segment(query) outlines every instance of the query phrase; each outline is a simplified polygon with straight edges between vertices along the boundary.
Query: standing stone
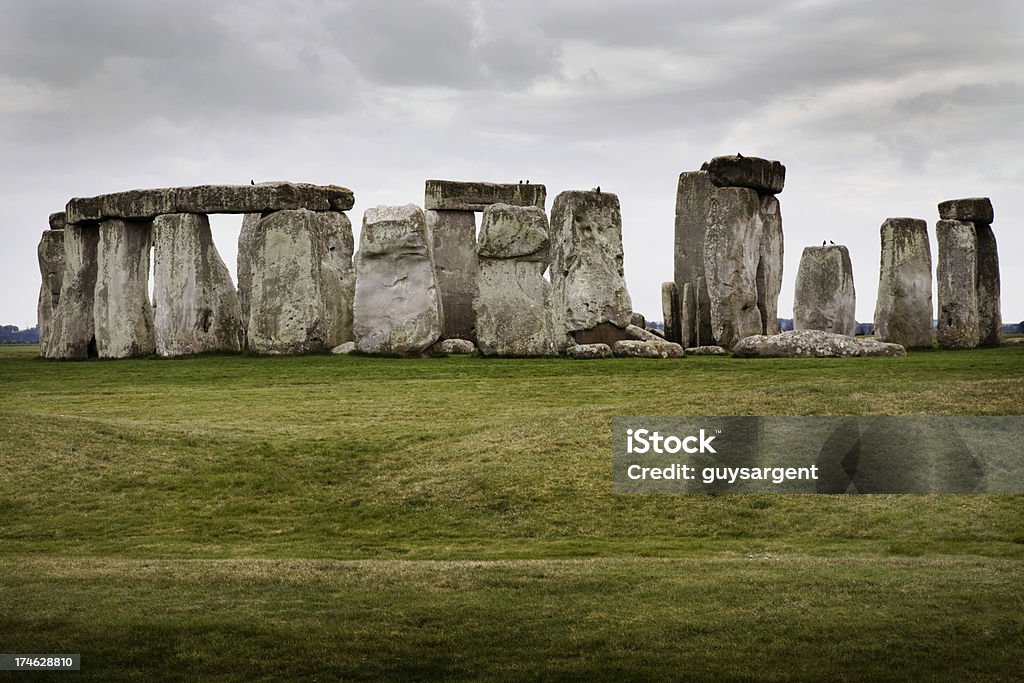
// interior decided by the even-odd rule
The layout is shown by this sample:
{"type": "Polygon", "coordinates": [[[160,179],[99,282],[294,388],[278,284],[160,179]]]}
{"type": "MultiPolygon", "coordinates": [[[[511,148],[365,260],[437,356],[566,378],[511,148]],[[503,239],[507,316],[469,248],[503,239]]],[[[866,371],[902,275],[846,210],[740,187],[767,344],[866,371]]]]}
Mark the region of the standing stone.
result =
{"type": "Polygon", "coordinates": [[[155,340],[152,308],[149,295],[150,252],[152,245],[152,220],[104,219],[100,224],[96,287],[93,309],[97,352],[100,358],[122,358],[147,356],[155,353],[155,340]]]}
{"type": "Polygon", "coordinates": [[[682,329],[680,313],[680,299],[677,287],[675,282],[663,282],[661,291],[662,299],[663,320],[666,339],[678,343],[682,333],[682,329]]]}
{"type": "Polygon", "coordinates": [[[430,255],[429,237],[423,211],[412,203],[402,206],[377,206],[364,212],[359,251],[356,256],[356,279],[354,317],[354,334],[358,350],[364,353],[395,355],[412,355],[424,353],[440,338],[443,327],[443,314],[437,281],[430,255]]]}
{"type": "MultiPolygon", "coordinates": [[[[675,217],[675,237],[674,268],[676,289],[681,296],[684,292],[684,285],[690,284],[695,302],[701,306],[700,311],[694,310],[692,314],[693,320],[701,319],[701,326],[692,328],[691,337],[680,341],[683,346],[694,345],[699,334],[704,340],[711,339],[710,314],[710,302],[706,287],[698,288],[698,279],[704,276],[704,243],[711,197],[715,189],[706,171],[681,172],[678,180],[675,217]]],[[[680,309],[682,317],[681,327],[686,327],[685,303],[680,303],[680,309]]]]}
{"type": "Polygon", "coordinates": [[[853,337],[856,331],[855,308],[855,292],[851,261],[847,247],[840,245],[804,247],[797,276],[794,298],[794,330],[816,330],[853,337]]]}
{"type": "Polygon", "coordinates": [[[203,214],[164,214],[153,220],[154,258],[154,320],[156,351],[159,356],[170,357],[216,351],[241,351],[243,339],[241,310],[231,277],[214,244],[208,217],[203,214]]]}
{"type": "Polygon", "coordinates": [[[37,306],[37,327],[40,351],[40,356],[46,357],[53,317],[59,303],[65,266],[64,241],[63,229],[51,230],[44,231],[37,249],[37,256],[41,279],[41,283],[37,306]]]}
{"type": "Polygon", "coordinates": [[[977,243],[977,276],[976,287],[978,303],[979,346],[999,346],[1001,339],[1002,324],[1000,298],[1000,279],[997,243],[990,224],[975,223],[977,243]]]}
{"type": "Polygon", "coordinates": [[[693,294],[704,284],[704,278],[700,277],[695,286],[685,282],[681,295],[678,299],[680,321],[679,328],[679,342],[682,346],[682,341],[689,339],[696,339],[698,335],[699,323],[698,313],[699,309],[693,294]]]}
{"type": "Polygon", "coordinates": [[[927,225],[924,220],[909,218],[889,218],[881,225],[881,259],[878,292],[874,317],[874,333],[879,341],[899,344],[907,348],[932,346],[932,264],[927,225]]]}
{"type": "Polygon", "coordinates": [[[553,299],[553,320],[556,342],[561,350],[571,343],[605,343],[610,344],[626,338],[623,331],[630,321],[633,306],[624,280],[621,213],[617,195],[598,191],[564,191],[554,199],[551,216],[551,280],[553,299]]]}
{"type": "Polygon", "coordinates": [[[938,245],[937,285],[938,305],[938,319],[937,338],[940,348],[975,348],[979,340],[977,282],[978,250],[977,232],[973,223],[955,220],[939,220],[936,226],[938,245]]]}
{"type": "Polygon", "coordinates": [[[479,268],[477,254],[475,214],[471,211],[427,210],[425,216],[432,247],[432,254],[443,310],[444,326],[443,337],[476,340],[476,321],[472,303],[476,293],[479,268]]]}
{"type": "Polygon", "coordinates": [[[240,300],[246,300],[249,311],[247,323],[247,349],[260,354],[295,354],[324,351],[349,340],[352,296],[351,255],[353,241],[350,221],[342,212],[316,212],[304,209],[278,211],[268,214],[256,223],[247,217],[239,243],[239,264],[247,263],[238,270],[246,276],[239,278],[240,300]]]}
{"type": "MultiPolygon", "coordinates": [[[[758,308],[757,273],[763,228],[760,199],[754,190],[745,188],[719,188],[713,192],[709,206],[704,244],[704,273],[710,304],[710,335],[719,345],[728,348],[744,337],[760,334],[763,328],[761,314],[758,308]]],[[[706,340],[700,334],[700,344],[705,344],[706,340]]]]}
{"type": "Polygon", "coordinates": [[[250,316],[250,305],[249,298],[252,288],[252,256],[257,246],[261,241],[258,226],[263,216],[259,213],[251,213],[243,215],[237,248],[236,263],[237,285],[237,294],[240,306],[243,332],[243,348],[248,348],[248,323],[250,316]]]}
{"type": "Polygon", "coordinates": [[[778,199],[773,195],[763,195],[761,199],[762,232],[756,278],[758,307],[762,320],[762,334],[769,335],[778,334],[778,299],[782,289],[784,246],[781,211],[778,199]]]}
{"type": "Polygon", "coordinates": [[[99,225],[95,223],[68,224],[63,233],[65,266],[58,305],[54,313],[45,354],[48,359],[83,359],[97,356],[94,317],[94,296],[96,287],[99,234],[99,225]]]}
{"type": "Polygon", "coordinates": [[[480,269],[478,292],[474,302],[477,324],[478,346],[482,354],[489,356],[541,356],[557,354],[551,322],[550,307],[550,285],[543,275],[548,266],[549,248],[549,224],[542,208],[494,204],[485,209],[482,216],[480,239],[477,249],[480,269]]]}

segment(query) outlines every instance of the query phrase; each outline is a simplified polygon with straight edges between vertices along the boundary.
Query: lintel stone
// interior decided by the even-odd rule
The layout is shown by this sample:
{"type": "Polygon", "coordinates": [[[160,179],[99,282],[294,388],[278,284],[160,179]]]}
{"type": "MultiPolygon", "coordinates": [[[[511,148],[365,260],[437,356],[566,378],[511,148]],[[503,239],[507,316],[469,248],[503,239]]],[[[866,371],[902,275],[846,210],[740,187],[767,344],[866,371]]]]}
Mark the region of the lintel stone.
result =
{"type": "Polygon", "coordinates": [[[500,203],[515,206],[534,206],[544,209],[546,199],[546,187],[541,184],[505,184],[482,182],[470,182],[428,179],[425,183],[425,197],[424,208],[430,210],[449,210],[482,211],[489,205],[500,203]]]}

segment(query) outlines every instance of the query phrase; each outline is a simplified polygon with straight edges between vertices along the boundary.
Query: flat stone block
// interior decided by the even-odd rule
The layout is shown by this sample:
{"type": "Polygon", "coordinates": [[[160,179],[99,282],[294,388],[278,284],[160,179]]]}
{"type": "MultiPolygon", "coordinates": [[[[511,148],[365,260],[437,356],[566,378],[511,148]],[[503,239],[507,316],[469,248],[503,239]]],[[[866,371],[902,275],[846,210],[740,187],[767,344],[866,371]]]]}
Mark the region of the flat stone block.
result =
{"type": "Polygon", "coordinates": [[[965,198],[944,201],[938,204],[938,208],[940,219],[965,221],[986,224],[991,224],[994,219],[994,210],[989,197],[965,198]]]}
{"type": "Polygon", "coordinates": [[[533,206],[544,209],[546,199],[546,189],[544,185],[530,184],[508,184],[456,181],[430,179],[425,182],[425,209],[442,210],[482,211],[490,205],[499,203],[517,206],[533,206]]]}
{"type": "Polygon", "coordinates": [[[785,179],[785,166],[779,162],[755,157],[748,157],[736,155],[714,157],[708,164],[707,171],[712,183],[719,187],[743,187],[756,190],[760,194],[777,194],[783,191],[785,179]]]}

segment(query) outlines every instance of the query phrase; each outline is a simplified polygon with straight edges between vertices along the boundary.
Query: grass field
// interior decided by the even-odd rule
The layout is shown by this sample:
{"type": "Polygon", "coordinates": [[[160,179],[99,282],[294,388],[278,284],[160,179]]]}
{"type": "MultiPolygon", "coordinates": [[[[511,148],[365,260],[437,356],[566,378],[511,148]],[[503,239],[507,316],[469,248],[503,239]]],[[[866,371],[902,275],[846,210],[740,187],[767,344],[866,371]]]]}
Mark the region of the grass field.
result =
{"type": "Polygon", "coordinates": [[[1024,496],[617,496],[610,493],[610,419],[616,415],[1024,415],[1024,346],[960,352],[919,352],[902,359],[752,360],[709,358],[610,361],[439,359],[405,360],[320,356],[281,358],[214,356],[186,360],[53,363],[36,360],[34,347],[0,347],[0,466],[0,652],[81,652],[82,672],[52,676],[86,680],[376,678],[662,678],[742,680],[1018,679],[1024,663],[1024,496]]]}

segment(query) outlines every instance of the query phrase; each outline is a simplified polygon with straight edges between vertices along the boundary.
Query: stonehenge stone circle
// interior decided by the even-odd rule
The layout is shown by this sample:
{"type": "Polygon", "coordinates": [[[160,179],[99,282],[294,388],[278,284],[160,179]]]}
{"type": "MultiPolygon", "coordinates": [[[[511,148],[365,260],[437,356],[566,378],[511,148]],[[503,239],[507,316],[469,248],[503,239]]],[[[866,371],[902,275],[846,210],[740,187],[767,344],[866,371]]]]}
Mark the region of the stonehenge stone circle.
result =
{"type": "Polygon", "coordinates": [[[817,330],[853,337],[856,331],[855,306],[856,299],[851,261],[847,247],[840,245],[804,247],[797,276],[794,297],[794,330],[817,330]]]}
{"type": "Polygon", "coordinates": [[[273,211],[254,223],[249,219],[239,240],[240,300],[246,300],[247,315],[244,321],[248,350],[262,354],[291,354],[324,351],[352,339],[351,303],[353,299],[354,280],[351,262],[353,243],[351,225],[346,215],[340,212],[316,212],[305,209],[273,211]]]}
{"type": "Polygon", "coordinates": [[[152,221],[108,218],[100,222],[96,283],[93,312],[97,353],[102,358],[122,358],[148,356],[155,352],[154,322],[149,292],[150,252],[152,244],[152,221]]]}
{"type": "Polygon", "coordinates": [[[932,346],[932,262],[927,223],[923,220],[912,218],[886,218],[881,227],[881,259],[878,291],[874,316],[874,333],[879,341],[896,343],[908,348],[932,346]]]}
{"type": "Polygon", "coordinates": [[[860,339],[851,336],[816,330],[795,330],[773,335],[756,335],[742,339],[732,348],[734,357],[753,358],[807,358],[830,357],[885,356],[903,356],[907,351],[900,345],[860,339]]]}
{"type": "Polygon", "coordinates": [[[977,294],[978,244],[976,229],[973,223],[956,220],[939,220],[936,226],[938,245],[938,262],[936,271],[938,304],[938,317],[937,340],[942,348],[973,348],[977,346],[980,338],[977,294]]]}
{"type": "Polygon", "coordinates": [[[96,285],[99,236],[99,223],[68,224],[63,233],[65,265],[58,305],[54,311],[50,326],[49,337],[45,347],[45,357],[52,359],[84,359],[97,356],[93,310],[96,285]]]}
{"type": "Polygon", "coordinates": [[[154,284],[153,289],[155,344],[158,356],[171,357],[216,351],[241,351],[243,347],[242,318],[237,294],[229,273],[214,245],[208,217],[204,214],[163,214],[153,221],[154,265],[154,284]]]}
{"type": "Polygon", "coordinates": [[[621,213],[617,195],[598,191],[564,191],[554,199],[551,214],[551,277],[554,333],[559,350],[573,344],[604,343],[611,344],[625,338],[624,329],[631,321],[632,303],[624,280],[621,213]]]}
{"type": "Polygon", "coordinates": [[[37,249],[37,257],[41,278],[41,284],[37,304],[37,328],[40,347],[40,355],[46,357],[52,319],[59,302],[65,268],[64,237],[63,228],[44,231],[37,249]]]}
{"type": "Polygon", "coordinates": [[[786,168],[777,161],[735,155],[714,158],[699,170],[680,173],[677,189],[675,232],[675,283],[679,300],[679,337],[684,346],[719,344],[728,347],[748,334],[777,332],[777,303],[782,284],[783,262],[783,235],[780,205],[775,195],[783,190],[786,168]]]}
{"type": "Polygon", "coordinates": [[[191,187],[133,190],[87,198],[74,198],[69,201],[66,210],[68,224],[112,218],[147,220],[162,214],[185,213],[225,213],[229,214],[264,213],[281,210],[306,209],[313,211],[347,211],[354,205],[354,196],[351,190],[338,186],[321,186],[302,183],[275,182],[252,185],[208,185],[191,187]]]}
{"type": "Polygon", "coordinates": [[[479,266],[476,249],[476,227],[475,214],[471,211],[439,210],[427,209],[425,216],[443,310],[444,326],[443,334],[444,338],[476,340],[476,318],[473,308],[473,300],[476,294],[479,266]]]}
{"type": "Polygon", "coordinates": [[[543,209],[546,201],[546,189],[545,185],[529,184],[503,184],[480,182],[466,182],[430,179],[425,182],[425,210],[483,211],[491,204],[505,204],[519,206],[533,206],[543,209]]]}
{"type": "Polygon", "coordinates": [[[477,252],[479,260],[478,291],[473,303],[476,319],[478,347],[485,356],[544,356],[557,354],[551,319],[551,284],[542,276],[548,267],[550,238],[548,220],[542,208],[494,204],[484,209],[477,252]]]}
{"type": "Polygon", "coordinates": [[[364,212],[359,251],[356,256],[356,280],[354,304],[354,333],[357,349],[362,353],[393,355],[417,355],[426,351],[442,336],[443,314],[423,210],[412,204],[401,206],[377,206],[364,212]]]}

